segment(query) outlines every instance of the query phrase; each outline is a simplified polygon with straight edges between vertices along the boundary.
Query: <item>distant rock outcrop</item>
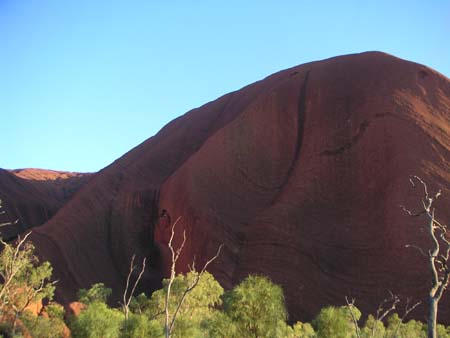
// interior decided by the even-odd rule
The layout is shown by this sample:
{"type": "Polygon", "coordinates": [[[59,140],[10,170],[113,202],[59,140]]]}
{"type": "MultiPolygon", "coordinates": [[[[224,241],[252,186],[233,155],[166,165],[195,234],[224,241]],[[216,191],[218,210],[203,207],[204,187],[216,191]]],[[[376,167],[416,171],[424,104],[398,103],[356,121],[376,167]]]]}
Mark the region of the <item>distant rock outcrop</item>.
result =
{"type": "Polygon", "coordinates": [[[11,239],[27,229],[40,225],[49,220],[64,203],[72,197],[75,193],[92,175],[91,173],[78,173],[26,168],[28,169],[5,170],[0,168],[0,198],[3,202],[3,207],[6,212],[0,216],[0,223],[18,220],[17,223],[1,228],[1,236],[6,239],[11,239]]]}
{"type": "MultiPolygon", "coordinates": [[[[252,273],[267,275],[284,288],[291,320],[310,320],[322,306],[343,303],[345,294],[357,298],[357,306],[366,312],[373,312],[388,290],[421,300],[426,293],[429,275],[425,262],[416,251],[405,248],[405,244],[427,245],[427,240],[417,225],[398,206],[404,204],[412,208],[420,203],[420,192],[410,188],[408,178],[412,173],[429,182],[430,188],[442,188],[443,196],[438,205],[438,216],[445,222],[450,220],[450,80],[427,67],[378,52],[369,52],[310,63],[282,71],[194,110],[168,124],[158,133],[91,178],[87,184],[45,224],[34,231],[32,237],[39,254],[52,262],[58,279],[59,299],[68,302],[74,299],[76,290],[101,280],[114,289],[116,299],[121,294],[131,255],[146,256],[151,264],[142,287],[148,290],[157,287],[168,263],[167,245],[170,223],[181,217],[177,241],[184,228],[188,238],[180,263],[180,272],[196,257],[198,266],[215,252],[220,243],[225,243],[220,257],[211,267],[211,271],[225,287],[230,287],[252,273]]],[[[450,323],[450,296],[445,296],[440,312],[442,322],[450,323]]],[[[414,312],[420,319],[425,307],[414,312]]]]}

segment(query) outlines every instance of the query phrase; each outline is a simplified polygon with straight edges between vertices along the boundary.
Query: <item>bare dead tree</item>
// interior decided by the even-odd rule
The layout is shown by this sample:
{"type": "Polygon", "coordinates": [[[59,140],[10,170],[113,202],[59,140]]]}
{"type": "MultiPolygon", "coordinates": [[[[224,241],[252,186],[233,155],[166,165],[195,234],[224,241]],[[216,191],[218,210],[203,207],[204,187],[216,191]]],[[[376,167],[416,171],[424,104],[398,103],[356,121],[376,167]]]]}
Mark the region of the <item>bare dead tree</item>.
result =
{"type": "Polygon", "coordinates": [[[399,330],[402,323],[404,323],[404,322],[406,318],[415,308],[421,304],[421,302],[420,301],[415,303],[411,305],[411,299],[409,298],[407,298],[403,314],[400,318],[400,320],[396,327],[392,337],[393,338],[397,337],[398,331],[399,330]]]}
{"type": "Polygon", "coordinates": [[[127,276],[125,289],[123,295],[123,301],[122,306],[124,313],[126,322],[128,320],[129,314],[129,306],[136,289],[136,288],[140,281],[143,275],[146,265],[146,257],[143,258],[141,270],[138,275],[131,289],[131,291],[129,294],[128,292],[130,285],[130,280],[133,273],[137,268],[137,267],[138,266],[134,265],[135,255],[133,255],[130,262],[130,266],[129,271],[127,276]]]}
{"type": "MultiPolygon", "coordinates": [[[[171,292],[171,288],[176,276],[176,264],[181,254],[186,242],[186,232],[183,230],[183,240],[179,247],[176,250],[173,245],[173,241],[175,233],[175,227],[181,218],[179,217],[173,224],[171,230],[171,235],[168,244],[171,254],[171,265],[170,274],[166,291],[164,311],[165,315],[165,337],[170,338],[176,321],[177,316],[188,294],[196,287],[207,268],[211,263],[219,257],[223,244],[220,245],[215,255],[206,262],[201,270],[195,274],[193,281],[185,288],[179,301],[176,305],[174,313],[171,316],[169,307],[171,292]]],[[[195,271],[195,260],[191,267],[191,271],[195,271]]]]}
{"type": "Polygon", "coordinates": [[[419,176],[412,176],[409,180],[415,189],[417,181],[421,185],[424,191],[424,198],[422,198],[422,207],[420,211],[414,213],[403,206],[400,207],[411,217],[416,217],[423,216],[427,219],[427,223],[424,227],[432,243],[431,248],[426,249],[414,244],[407,244],[406,247],[410,247],[415,249],[428,260],[428,265],[431,275],[431,287],[428,294],[428,305],[429,309],[428,320],[428,338],[437,338],[436,330],[438,310],[438,305],[444,292],[448,288],[450,273],[449,259],[450,249],[450,242],[447,238],[447,226],[439,222],[435,216],[435,209],[433,204],[441,195],[441,189],[434,194],[430,194],[426,183],[419,176]]]}
{"type": "MultiPolygon", "coordinates": [[[[18,219],[12,222],[8,222],[0,223],[0,228],[5,226],[18,223],[18,219]]],[[[2,211],[3,207],[2,204],[2,200],[0,198],[0,215],[2,215],[6,213],[3,209],[2,211]]]]}
{"type": "MultiPolygon", "coordinates": [[[[392,313],[396,310],[397,306],[400,302],[400,298],[396,295],[389,291],[389,297],[381,301],[377,308],[376,313],[374,317],[374,322],[369,334],[369,335],[365,337],[371,338],[376,337],[377,329],[377,323],[383,321],[388,315],[392,313]]],[[[361,330],[358,324],[357,318],[355,316],[352,310],[355,306],[355,298],[349,299],[346,295],[345,299],[346,301],[346,305],[349,310],[357,338],[361,338],[361,330]]],[[[422,302],[417,302],[411,306],[409,297],[406,300],[405,310],[403,314],[400,318],[400,321],[395,330],[393,337],[395,337],[401,325],[410,312],[414,310],[422,302]]]]}
{"type": "Polygon", "coordinates": [[[400,302],[400,298],[396,295],[389,291],[390,296],[389,298],[385,298],[378,306],[377,310],[376,311],[375,321],[373,325],[371,330],[370,337],[375,337],[377,329],[377,325],[375,325],[379,322],[382,322],[388,315],[394,311],[395,311],[397,304],[400,302]]]}
{"type": "Polygon", "coordinates": [[[353,310],[355,307],[354,302],[355,304],[355,300],[353,297],[350,301],[347,296],[345,296],[346,304],[348,305],[346,305],[350,313],[352,320],[353,326],[354,324],[355,331],[357,338],[361,338],[360,329],[359,327],[357,318],[356,318],[354,313],[353,310]]]}
{"type": "MultiPolygon", "coordinates": [[[[397,305],[400,301],[400,298],[396,295],[389,291],[390,296],[389,298],[385,298],[379,305],[376,312],[376,317],[374,318],[378,321],[383,321],[389,314],[395,310],[397,305]]],[[[375,334],[374,330],[371,331],[373,331],[372,336],[376,335],[375,334]]]]}

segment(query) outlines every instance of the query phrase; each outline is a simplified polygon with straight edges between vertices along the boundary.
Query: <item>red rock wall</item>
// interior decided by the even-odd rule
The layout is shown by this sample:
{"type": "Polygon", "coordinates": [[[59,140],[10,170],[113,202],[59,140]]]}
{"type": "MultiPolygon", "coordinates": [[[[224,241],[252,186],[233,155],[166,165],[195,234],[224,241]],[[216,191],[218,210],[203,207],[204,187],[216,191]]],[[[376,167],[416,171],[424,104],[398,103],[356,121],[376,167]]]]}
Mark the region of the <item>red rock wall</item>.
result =
{"type": "Polygon", "coordinates": [[[17,221],[17,223],[2,227],[1,232],[2,237],[7,240],[13,238],[25,230],[41,225],[50,219],[64,204],[68,200],[73,196],[84,183],[88,181],[92,174],[60,172],[56,171],[37,169],[21,169],[9,171],[0,169],[0,197],[5,214],[0,215],[0,223],[6,222],[17,221]]]}
{"type": "MultiPolygon", "coordinates": [[[[210,269],[225,287],[230,287],[251,273],[265,274],[283,286],[292,320],[310,320],[322,306],[343,304],[345,295],[356,297],[358,306],[365,312],[373,312],[388,290],[420,300],[426,293],[428,273],[425,262],[416,251],[404,248],[405,244],[428,245],[424,234],[418,230],[419,221],[408,218],[398,206],[404,204],[412,208],[420,206],[420,192],[409,187],[409,174],[418,175],[428,182],[431,189],[443,188],[443,197],[438,204],[438,216],[449,221],[450,183],[449,168],[450,80],[428,68],[381,53],[363,53],[307,64],[283,71],[192,111],[170,123],[157,134],[128,153],[94,177],[56,216],[35,232],[33,238],[41,255],[51,260],[60,279],[61,298],[71,300],[75,290],[103,280],[120,295],[130,256],[134,253],[148,256],[151,263],[143,288],[155,288],[168,265],[167,247],[170,223],[181,216],[176,241],[180,243],[182,230],[186,231],[188,241],[179,266],[183,272],[195,256],[199,267],[224,242],[224,251],[210,269]]],[[[445,296],[441,320],[450,323],[449,297],[445,296]]],[[[423,306],[415,313],[420,319],[425,310],[423,306]]]]}

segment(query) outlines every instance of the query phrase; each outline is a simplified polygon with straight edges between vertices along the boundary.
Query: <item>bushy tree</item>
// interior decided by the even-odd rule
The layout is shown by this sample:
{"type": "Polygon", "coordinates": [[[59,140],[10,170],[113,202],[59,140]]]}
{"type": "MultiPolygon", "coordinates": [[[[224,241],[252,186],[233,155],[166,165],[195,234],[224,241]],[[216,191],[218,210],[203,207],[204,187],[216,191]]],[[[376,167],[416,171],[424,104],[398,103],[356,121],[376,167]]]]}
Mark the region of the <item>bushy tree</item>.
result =
{"type": "MultiPolygon", "coordinates": [[[[350,311],[350,310],[347,306],[337,307],[330,306],[322,309],[313,321],[312,323],[318,338],[351,338],[356,337],[356,331],[350,311]]],[[[358,321],[361,316],[360,312],[354,305],[351,310],[353,311],[353,315],[358,321]]]]}
{"type": "Polygon", "coordinates": [[[293,325],[293,337],[296,338],[315,338],[316,336],[314,329],[311,324],[307,323],[298,322],[293,325]]]}
{"type": "Polygon", "coordinates": [[[418,321],[413,320],[403,323],[401,318],[395,313],[389,317],[387,323],[386,333],[386,337],[393,338],[412,338],[410,337],[419,338],[426,338],[427,336],[426,325],[418,321]]]}
{"type": "Polygon", "coordinates": [[[221,311],[217,311],[219,310],[213,312],[209,319],[202,322],[202,328],[205,333],[205,337],[212,338],[239,338],[237,328],[234,322],[228,315],[221,311]]]}
{"type": "MultiPolygon", "coordinates": [[[[174,337],[186,337],[201,336],[201,322],[210,319],[214,312],[215,307],[221,304],[221,296],[224,290],[209,272],[205,271],[203,272],[196,285],[189,293],[185,294],[187,289],[198,276],[198,272],[192,271],[184,275],[180,274],[173,279],[171,286],[171,294],[168,305],[170,314],[176,313],[178,307],[178,315],[171,335],[174,337]]],[[[166,297],[169,280],[164,278],[163,283],[163,288],[153,293],[149,302],[147,303],[142,295],[132,302],[130,306],[132,310],[137,308],[146,313],[151,318],[155,318],[164,326],[165,317],[166,297]]]]}
{"type": "Polygon", "coordinates": [[[253,337],[257,338],[272,337],[278,337],[280,333],[281,324],[286,322],[287,318],[283,292],[281,287],[273,283],[266,277],[262,276],[250,275],[238,285],[224,295],[224,308],[226,313],[232,320],[235,324],[238,337],[253,337]]]}
{"type": "Polygon", "coordinates": [[[65,311],[63,306],[55,302],[51,302],[45,307],[45,311],[51,319],[52,318],[57,318],[63,320],[65,311]]]}
{"type": "Polygon", "coordinates": [[[0,253],[0,321],[12,323],[12,334],[14,334],[17,322],[19,318],[30,304],[41,301],[43,298],[52,299],[55,287],[54,282],[50,282],[50,278],[52,273],[52,268],[49,262],[40,263],[37,257],[34,253],[34,247],[32,243],[26,240],[31,233],[27,233],[24,237],[17,240],[17,244],[13,244],[7,243],[0,239],[1,244],[3,247],[0,253]]]}
{"type": "Polygon", "coordinates": [[[437,328],[437,337],[440,338],[450,338],[450,327],[445,327],[444,325],[440,324],[438,324],[436,330],[437,328]]]}
{"type": "Polygon", "coordinates": [[[31,334],[33,338],[59,338],[64,337],[65,329],[65,324],[63,320],[63,312],[62,306],[54,304],[50,307],[46,307],[46,315],[41,315],[37,316],[33,314],[26,310],[20,317],[24,327],[31,334]]]}
{"type": "Polygon", "coordinates": [[[105,338],[115,338],[119,337],[122,324],[124,317],[123,313],[119,310],[110,308],[103,302],[95,301],[90,303],[88,307],[80,313],[80,315],[72,320],[70,327],[73,338],[96,338],[100,337],[105,338]]]}
{"type": "Polygon", "coordinates": [[[386,330],[384,325],[382,321],[375,319],[373,315],[369,315],[366,321],[364,326],[361,331],[361,337],[364,338],[384,338],[386,333],[386,330]]]}
{"type": "Polygon", "coordinates": [[[160,322],[151,319],[145,315],[131,313],[128,318],[122,322],[121,333],[120,338],[137,338],[146,337],[159,338],[164,337],[163,327],[160,322]]]}
{"type": "Polygon", "coordinates": [[[105,287],[104,283],[96,283],[89,289],[79,289],[78,296],[80,302],[86,305],[86,309],[82,310],[78,317],[72,318],[69,326],[73,337],[76,338],[92,338],[96,337],[111,338],[119,337],[120,331],[124,317],[121,311],[109,308],[106,302],[112,291],[111,289],[105,287]]]}
{"type": "Polygon", "coordinates": [[[96,302],[106,303],[107,299],[111,295],[112,291],[111,289],[106,287],[103,283],[97,283],[92,285],[90,289],[86,290],[87,289],[80,289],[78,292],[78,298],[80,302],[86,305],[96,302]]]}

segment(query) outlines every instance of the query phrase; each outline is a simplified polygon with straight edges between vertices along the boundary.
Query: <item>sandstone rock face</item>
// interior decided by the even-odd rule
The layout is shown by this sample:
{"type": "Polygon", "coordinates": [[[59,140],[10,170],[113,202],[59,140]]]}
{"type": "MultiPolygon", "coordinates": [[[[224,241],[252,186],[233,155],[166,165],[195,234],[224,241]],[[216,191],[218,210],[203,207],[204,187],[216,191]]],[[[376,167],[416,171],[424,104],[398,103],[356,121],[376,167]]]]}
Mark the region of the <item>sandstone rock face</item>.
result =
{"type": "Polygon", "coordinates": [[[62,205],[73,196],[78,189],[93,175],[89,173],[74,173],[30,168],[28,169],[6,170],[0,169],[0,198],[2,201],[5,214],[0,215],[0,223],[18,220],[17,224],[10,225],[1,229],[2,236],[6,239],[11,239],[27,229],[41,225],[51,218],[62,205]]]}
{"type": "MultiPolygon", "coordinates": [[[[114,290],[116,299],[121,295],[131,255],[147,256],[151,264],[142,287],[148,290],[157,287],[168,265],[167,247],[170,225],[180,216],[176,238],[177,244],[184,229],[188,239],[178,270],[184,272],[194,256],[198,267],[223,243],[224,248],[220,257],[211,267],[211,271],[225,287],[230,287],[251,273],[267,275],[284,288],[291,320],[310,320],[325,304],[343,305],[345,295],[356,297],[358,306],[366,313],[373,312],[389,290],[403,296],[422,300],[427,290],[429,274],[424,259],[414,249],[405,249],[405,244],[429,245],[426,235],[419,230],[420,220],[408,218],[398,205],[419,208],[422,191],[411,188],[408,179],[412,173],[428,181],[430,189],[442,188],[443,196],[438,205],[438,215],[444,222],[450,220],[450,91],[450,79],[424,66],[376,52],[371,52],[314,62],[285,70],[191,111],[167,125],[156,135],[135,148],[96,175],[48,222],[34,231],[33,239],[41,256],[51,261],[59,280],[60,300],[72,301],[77,289],[102,280],[114,290]]],[[[441,320],[450,323],[449,295],[445,295],[441,309],[441,320]]],[[[415,314],[420,319],[425,310],[423,305],[415,314]]]]}
{"type": "Polygon", "coordinates": [[[80,302],[75,301],[68,304],[65,309],[65,313],[66,317],[68,317],[73,316],[78,317],[82,311],[86,309],[86,305],[80,302]]]}

